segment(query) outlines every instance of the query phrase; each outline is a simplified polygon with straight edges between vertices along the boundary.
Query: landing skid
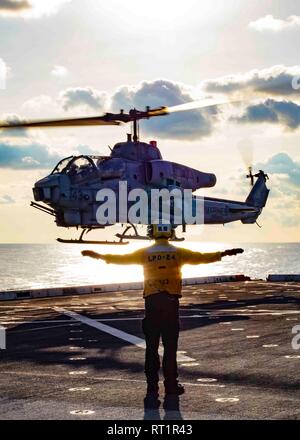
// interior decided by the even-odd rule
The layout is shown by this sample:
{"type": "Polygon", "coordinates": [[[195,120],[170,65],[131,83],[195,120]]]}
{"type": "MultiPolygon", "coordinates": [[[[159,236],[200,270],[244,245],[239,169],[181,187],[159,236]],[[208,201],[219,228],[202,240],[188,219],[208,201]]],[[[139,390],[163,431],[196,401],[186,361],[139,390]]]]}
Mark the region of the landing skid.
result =
{"type": "Polygon", "coordinates": [[[85,228],[81,233],[79,239],[67,239],[57,238],[57,241],[61,243],[74,244],[90,244],[111,245],[125,245],[130,243],[127,241],[123,241],[123,237],[122,239],[121,236],[119,241],[113,240],[115,241],[101,240],[86,240],[83,238],[84,234],[88,233],[95,228],[85,228]]]}
{"type": "Polygon", "coordinates": [[[120,240],[121,241],[104,241],[90,240],[70,239],[65,239],[57,238],[57,241],[61,243],[78,244],[93,244],[112,245],[124,245],[129,244],[129,242],[120,240]]]}
{"type": "MultiPolygon", "coordinates": [[[[79,239],[67,239],[57,238],[57,241],[61,243],[74,244],[88,244],[111,245],[124,245],[129,244],[129,241],[123,241],[126,240],[146,240],[148,241],[152,239],[150,235],[140,235],[138,232],[136,227],[132,224],[128,225],[122,233],[118,233],[114,235],[120,240],[107,241],[109,240],[87,240],[83,238],[85,234],[89,233],[91,231],[97,228],[85,228],[81,233],[79,239]],[[134,232],[133,234],[126,234],[132,228],[134,232]]],[[[185,241],[183,237],[180,238],[176,236],[175,231],[174,232],[172,238],[168,240],[171,241],[180,242],[185,241]]]]}

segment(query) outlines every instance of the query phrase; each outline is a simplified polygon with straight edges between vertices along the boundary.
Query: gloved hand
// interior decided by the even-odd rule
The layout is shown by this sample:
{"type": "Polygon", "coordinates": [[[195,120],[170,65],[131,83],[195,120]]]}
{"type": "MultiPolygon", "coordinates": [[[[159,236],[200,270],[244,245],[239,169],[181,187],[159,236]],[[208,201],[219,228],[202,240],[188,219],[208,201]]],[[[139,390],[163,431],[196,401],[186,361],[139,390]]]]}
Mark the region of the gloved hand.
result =
{"type": "Polygon", "coordinates": [[[230,249],[226,250],[223,252],[222,253],[222,257],[227,256],[233,256],[244,252],[244,250],[240,248],[236,248],[234,249],[230,249]]]}
{"type": "Polygon", "coordinates": [[[92,258],[99,259],[101,257],[100,254],[97,253],[93,251],[89,250],[84,250],[80,253],[84,256],[87,256],[92,258]]]}

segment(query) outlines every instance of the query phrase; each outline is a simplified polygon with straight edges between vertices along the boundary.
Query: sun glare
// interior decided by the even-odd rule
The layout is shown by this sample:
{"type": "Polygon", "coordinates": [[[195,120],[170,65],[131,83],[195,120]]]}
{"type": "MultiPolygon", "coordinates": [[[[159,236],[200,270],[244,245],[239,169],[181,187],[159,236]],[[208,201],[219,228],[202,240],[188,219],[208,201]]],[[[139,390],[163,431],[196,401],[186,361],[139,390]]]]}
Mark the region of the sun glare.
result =
{"type": "MultiPolygon", "coordinates": [[[[122,254],[132,252],[142,247],[149,246],[150,243],[145,242],[143,243],[132,243],[127,246],[114,246],[108,249],[108,246],[90,245],[81,245],[75,247],[71,245],[65,248],[68,264],[59,265],[56,270],[60,272],[61,277],[69,284],[74,284],[74,279],[79,284],[105,284],[121,282],[130,282],[143,281],[143,270],[141,266],[133,265],[119,265],[107,264],[100,260],[94,260],[80,255],[81,250],[90,249],[100,253],[111,253],[122,254]]],[[[213,275],[216,269],[215,265],[199,265],[195,266],[184,266],[182,272],[184,277],[192,277],[213,275]]],[[[214,252],[220,249],[219,243],[207,242],[200,243],[196,242],[184,242],[179,245],[197,252],[214,252]]],[[[222,271],[222,267],[220,267],[218,272],[222,271]]]]}
{"type": "MultiPolygon", "coordinates": [[[[200,2],[196,0],[189,0],[185,2],[177,0],[153,0],[149,3],[138,0],[132,0],[125,2],[118,0],[112,0],[105,4],[101,4],[101,10],[105,9],[118,17],[122,21],[130,22],[132,27],[140,27],[157,29],[158,27],[162,31],[167,28],[182,27],[187,23],[191,24],[194,19],[200,24],[202,20],[207,20],[209,16],[215,13],[216,7],[209,2],[200,2]]],[[[98,8],[97,3],[94,7],[98,8]]]]}

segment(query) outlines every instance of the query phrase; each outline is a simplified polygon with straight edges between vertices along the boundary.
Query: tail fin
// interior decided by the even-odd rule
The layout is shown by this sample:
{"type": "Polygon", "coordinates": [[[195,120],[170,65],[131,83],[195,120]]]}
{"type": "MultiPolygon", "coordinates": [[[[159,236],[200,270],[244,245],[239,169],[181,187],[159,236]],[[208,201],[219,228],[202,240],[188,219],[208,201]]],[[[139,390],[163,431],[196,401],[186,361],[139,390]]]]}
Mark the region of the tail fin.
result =
{"type": "Polygon", "coordinates": [[[243,224],[252,224],[256,222],[263,208],[266,204],[270,190],[266,187],[266,181],[268,177],[263,171],[258,171],[260,172],[253,177],[257,177],[257,179],[247,198],[245,203],[257,209],[257,213],[251,214],[247,217],[241,220],[243,224]]]}
{"type": "Polygon", "coordinates": [[[257,179],[246,200],[246,204],[249,205],[259,208],[263,208],[266,204],[270,190],[268,189],[266,185],[266,181],[268,177],[261,169],[258,174],[254,176],[258,178],[257,179]]]}

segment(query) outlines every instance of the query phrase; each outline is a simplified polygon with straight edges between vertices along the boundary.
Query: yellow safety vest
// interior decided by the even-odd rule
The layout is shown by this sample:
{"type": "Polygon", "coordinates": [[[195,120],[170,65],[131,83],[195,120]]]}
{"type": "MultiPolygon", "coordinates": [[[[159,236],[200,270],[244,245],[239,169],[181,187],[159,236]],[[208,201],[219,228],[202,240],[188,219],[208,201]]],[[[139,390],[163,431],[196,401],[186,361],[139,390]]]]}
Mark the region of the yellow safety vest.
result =
{"type": "Polygon", "coordinates": [[[194,252],[187,249],[176,247],[172,245],[166,240],[161,239],[156,241],[152,246],[140,249],[130,254],[120,255],[108,254],[104,255],[106,263],[121,264],[139,264],[143,265],[144,273],[144,297],[161,292],[167,292],[181,297],[182,281],[181,267],[185,264],[199,264],[215,262],[221,260],[221,252],[207,253],[194,252]]]}

